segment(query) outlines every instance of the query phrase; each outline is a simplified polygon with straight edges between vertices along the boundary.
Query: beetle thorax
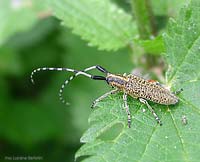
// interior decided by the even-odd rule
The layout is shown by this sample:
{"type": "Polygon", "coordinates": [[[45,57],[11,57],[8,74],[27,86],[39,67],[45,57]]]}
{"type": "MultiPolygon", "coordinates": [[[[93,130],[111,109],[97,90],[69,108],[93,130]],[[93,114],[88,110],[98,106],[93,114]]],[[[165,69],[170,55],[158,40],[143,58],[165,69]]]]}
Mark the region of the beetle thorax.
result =
{"type": "Polygon", "coordinates": [[[127,82],[127,80],[124,76],[120,75],[111,74],[107,74],[106,79],[107,83],[113,87],[115,87],[119,89],[124,89],[125,86],[127,82]]]}

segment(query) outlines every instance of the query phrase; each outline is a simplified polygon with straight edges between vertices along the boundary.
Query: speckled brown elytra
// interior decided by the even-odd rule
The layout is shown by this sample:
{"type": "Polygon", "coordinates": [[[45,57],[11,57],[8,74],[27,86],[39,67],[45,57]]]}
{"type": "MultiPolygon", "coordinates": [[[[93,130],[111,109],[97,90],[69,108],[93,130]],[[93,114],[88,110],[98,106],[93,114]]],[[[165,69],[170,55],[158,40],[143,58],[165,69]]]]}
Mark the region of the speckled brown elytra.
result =
{"type": "Polygon", "coordinates": [[[114,88],[116,88],[108,92],[97,99],[93,102],[91,108],[95,107],[97,103],[108,96],[119,92],[123,92],[123,95],[124,107],[128,116],[128,126],[130,129],[131,123],[131,115],[127,101],[127,95],[128,95],[134,98],[139,99],[140,102],[146,105],[149,110],[150,110],[157,122],[161,125],[163,124],[155,112],[153,108],[149,105],[148,100],[159,104],[166,105],[173,105],[177,103],[179,101],[176,95],[182,91],[182,89],[178,91],[174,92],[171,92],[159,83],[155,81],[150,80],[146,80],[142,78],[132,74],[126,75],[127,74],[121,75],[119,75],[113,74],[109,72],[104,68],[98,65],[94,66],[92,66],[83,70],[77,70],[66,68],[49,68],[45,67],[36,69],[31,73],[31,79],[32,83],[34,83],[33,76],[36,72],[43,71],[66,71],[75,73],[75,74],[65,81],[60,90],[59,95],[60,99],[63,103],[68,104],[63,98],[62,96],[63,90],[64,89],[66,84],[67,84],[77,76],[79,75],[83,75],[92,79],[97,80],[103,80],[107,82],[107,84],[114,88]],[[106,76],[100,76],[88,74],[87,71],[93,70],[91,69],[96,69],[106,74],[106,76]]]}

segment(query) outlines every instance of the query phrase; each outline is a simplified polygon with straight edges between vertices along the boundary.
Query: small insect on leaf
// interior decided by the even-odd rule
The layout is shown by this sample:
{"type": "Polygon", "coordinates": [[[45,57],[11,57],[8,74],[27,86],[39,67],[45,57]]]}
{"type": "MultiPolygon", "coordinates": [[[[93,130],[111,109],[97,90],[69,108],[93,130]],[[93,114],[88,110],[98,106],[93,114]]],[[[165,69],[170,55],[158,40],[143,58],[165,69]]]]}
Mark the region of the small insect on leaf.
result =
{"type": "Polygon", "coordinates": [[[188,121],[185,115],[183,115],[181,120],[183,125],[187,125],[188,123],[188,121]]]}

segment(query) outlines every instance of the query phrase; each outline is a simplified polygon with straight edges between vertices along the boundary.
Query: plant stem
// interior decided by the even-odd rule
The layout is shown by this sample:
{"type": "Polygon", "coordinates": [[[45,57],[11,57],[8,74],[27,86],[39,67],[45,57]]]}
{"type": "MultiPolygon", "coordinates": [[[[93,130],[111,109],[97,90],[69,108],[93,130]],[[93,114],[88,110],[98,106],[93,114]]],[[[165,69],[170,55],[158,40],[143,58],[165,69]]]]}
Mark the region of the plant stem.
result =
{"type": "MultiPolygon", "coordinates": [[[[132,11],[135,17],[138,28],[140,39],[146,40],[144,39],[150,39],[152,35],[156,35],[156,32],[155,21],[151,5],[150,0],[131,0],[132,11]]],[[[158,58],[149,53],[145,53],[144,57],[145,63],[143,62],[139,62],[147,69],[149,69],[153,67],[157,64],[158,58]]]]}
{"type": "Polygon", "coordinates": [[[149,39],[151,35],[155,35],[156,33],[155,25],[155,21],[152,10],[151,5],[149,0],[132,0],[131,3],[134,14],[134,15],[136,19],[137,24],[141,40],[142,39],[149,39]]]}

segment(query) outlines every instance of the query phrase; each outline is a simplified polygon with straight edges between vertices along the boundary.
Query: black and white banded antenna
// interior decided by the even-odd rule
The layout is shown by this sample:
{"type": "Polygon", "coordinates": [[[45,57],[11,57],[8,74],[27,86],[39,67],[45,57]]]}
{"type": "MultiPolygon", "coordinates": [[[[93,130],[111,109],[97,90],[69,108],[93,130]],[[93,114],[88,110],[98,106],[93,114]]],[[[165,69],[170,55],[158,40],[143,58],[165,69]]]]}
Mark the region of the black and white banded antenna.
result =
{"type": "Polygon", "coordinates": [[[44,71],[64,71],[76,73],[74,75],[70,76],[70,78],[65,81],[62,85],[59,91],[59,98],[63,104],[68,105],[70,104],[67,102],[66,101],[63,97],[63,91],[66,85],[77,76],[79,75],[83,75],[91,79],[96,80],[105,80],[107,79],[103,76],[92,75],[85,72],[95,69],[96,69],[106,74],[108,73],[108,71],[102,67],[98,65],[95,66],[92,66],[80,71],[81,70],[77,70],[68,68],[60,68],[48,67],[38,68],[34,70],[33,71],[31,74],[30,79],[31,77],[31,81],[34,85],[35,83],[33,77],[37,72],[44,71]]]}
{"type": "Polygon", "coordinates": [[[33,77],[37,72],[44,71],[63,71],[74,72],[75,70],[74,69],[64,68],[58,68],[48,67],[44,67],[42,68],[38,68],[32,71],[30,78],[31,78],[31,81],[34,85],[35,83],[33,77]]]}
{"type": "MultiPolygon", "coordinates": [[[[65,99],[63,97],[63,91],[66,85],[77,76],[80,75],[82,75],[82,72],[86,72],[91,70],[96,69],[104,73],[108,73],[108,71],[102,67],[98,65],[94,66],[92,66],[87,68],[83,70],[78,72],[75,74],[71,76],[70,77],[70,78],[63,83],[59,91],[59,98],[61,101],[63,103],[67,105],[69,105],[69,103],[65,101],[65,99]]],[[[105,77],[99,76],[93,76],[92,80],[93,79],[98,80],[105,80],[105,77]]],[[[90,77],[91,79],[91,76],[90,77]]]]}

